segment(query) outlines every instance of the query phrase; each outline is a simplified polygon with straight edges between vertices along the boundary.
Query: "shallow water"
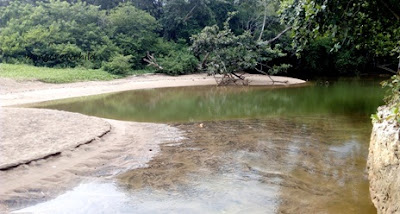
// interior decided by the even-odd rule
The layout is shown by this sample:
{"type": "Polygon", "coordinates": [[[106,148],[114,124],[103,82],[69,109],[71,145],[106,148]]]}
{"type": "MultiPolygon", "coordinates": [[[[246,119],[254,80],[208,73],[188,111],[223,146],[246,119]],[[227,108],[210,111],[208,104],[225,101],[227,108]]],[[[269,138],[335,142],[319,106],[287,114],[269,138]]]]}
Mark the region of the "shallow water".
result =
{"type": "Polygon", "coordinates": [[[110,208],[117,213],[183,213],[187,212],[194,213],[377,213],[369,199],[368,184],[365,169],[371,127],[369,117],[381,103],[382,93],[377,81],[357,81],[343,81],[326,86],[311,86],[296,88],[225,88],[203,87],[150,90],[128,92],[47,103],[45,107],[75,111],[108,118],[140,121],[169,122],[186,132],[186,138],[180,146],[163,145],[160,154],[149,163],[149,167],[135,170],[120,175],[114,183],[92,183],[84,184],[51,201],[29,208],[25,211],[51,210],[46,213],[61,211],[72,211],[76,213],[99,212],[110,208]],[[77,206],[83,201],[85,205],[77,206]]]}

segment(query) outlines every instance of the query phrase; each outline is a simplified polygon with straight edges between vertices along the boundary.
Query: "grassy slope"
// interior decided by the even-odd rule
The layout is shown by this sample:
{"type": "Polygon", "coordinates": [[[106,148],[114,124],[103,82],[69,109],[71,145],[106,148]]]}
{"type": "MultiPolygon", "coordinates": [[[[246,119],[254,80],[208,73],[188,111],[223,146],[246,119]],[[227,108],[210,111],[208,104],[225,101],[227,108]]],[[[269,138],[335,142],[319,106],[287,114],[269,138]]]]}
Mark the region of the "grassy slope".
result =
{"type": "MultiPolygon", "coordinates": [[[[37,80],[50,83],[64,83],[84,81],[106,80],[110,80],[123,77],[122,76],[114,75],[110,74],[105,71],[98,69],[97,70],[81,68],[55,68],[37,67],[29,65],[25,65],[3,64],[0,63],[0,77],[4,77],[21,80],[37,80]]],[[[130,74],[138,74],[145,73],[145,71],[134,71],[130,74]]]]}

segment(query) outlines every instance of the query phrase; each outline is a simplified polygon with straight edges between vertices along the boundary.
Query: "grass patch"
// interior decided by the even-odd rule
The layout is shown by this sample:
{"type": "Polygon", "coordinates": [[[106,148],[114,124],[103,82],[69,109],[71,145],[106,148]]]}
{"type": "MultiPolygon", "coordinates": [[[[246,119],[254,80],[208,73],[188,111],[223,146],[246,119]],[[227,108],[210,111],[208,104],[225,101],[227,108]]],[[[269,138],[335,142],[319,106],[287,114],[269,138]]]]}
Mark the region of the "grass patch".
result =
{"type": "MultiPolygon", "coordinates": [[[[19,80],[36,80],[49,83],[66,83],[86,81],[91,81],[110,80],[124,77],[125,76],[114,75],[100,69],[71,68],[57,68],[37,67],[29,65],[19,64],[4,64],[0,63],[0,77],[4,77],[19,80]]],[[[150,73],[146,70],[140,70],[138,71],[133,71],[129,72],[130,75],[139,74],[150,73]]]]}

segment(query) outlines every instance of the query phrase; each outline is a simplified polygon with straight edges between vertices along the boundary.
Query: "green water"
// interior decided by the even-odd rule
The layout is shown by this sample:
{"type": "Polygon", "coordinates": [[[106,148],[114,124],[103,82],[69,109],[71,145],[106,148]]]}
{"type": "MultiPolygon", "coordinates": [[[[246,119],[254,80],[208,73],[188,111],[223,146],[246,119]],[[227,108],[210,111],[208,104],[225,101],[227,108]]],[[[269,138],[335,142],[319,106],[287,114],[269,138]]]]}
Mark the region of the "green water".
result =
{"type": "Polygon", "coordinates": [[[85,202],[84,209],[96,212],[104,211],[104,206],[115,212],[156,213],[341,213],[377,213],[369,197],[366,164],[371,126],[369,117],[382,102],[383,92],[377,80],[343,80],[324,85],[311,84],[300,87],[191,87],[133,91],[49,102],[36,105],[36,107],[65,110],[114,119],[153,122],[167,122],[185,132],[185,138],[179,146],[162,145],[160,154],[148,163],[148,167],[126,172],[118,176],[113,184],[100,184],[94,183],[84,184],[51,201],[29,208],[23,211],[36,211],[47,210],[49,214],[64,211],[76,212],[82,210],[81,202],[85,202]],[[101,195],[94,204],[92,195],[101,195]]]}
{"type": "Polygon", "coordinates": [[[190,87],[157,89],[133,91],[54,101],[40,104],[34,107],[56,109],[81,113],[105,118],[145,122],[183,122],[219,120],[242,118],[261,118],[273,116],[328,115],[364,116],[368,119],[370,114],[375,112],[377,107],[382,104],[382,91],[378,81],[368,80],[351,80],[332,83],[328,86],[313,86],[282,88],[250,87],[190,87]]]}

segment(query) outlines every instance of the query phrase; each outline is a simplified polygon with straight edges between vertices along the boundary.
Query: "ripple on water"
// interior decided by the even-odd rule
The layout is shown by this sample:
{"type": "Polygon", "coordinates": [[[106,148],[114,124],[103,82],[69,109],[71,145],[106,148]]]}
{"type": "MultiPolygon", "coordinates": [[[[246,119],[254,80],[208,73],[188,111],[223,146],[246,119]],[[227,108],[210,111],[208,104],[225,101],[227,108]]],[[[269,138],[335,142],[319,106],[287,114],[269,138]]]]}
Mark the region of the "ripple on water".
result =
{"type": "Polygon", "coordinates": [[[350,122],[345,118],[330,119],[325,117],[299,118],[285,118],[280,117],[260,120],[241,120],[210,122],[203,123],[203,128],[199,128],[197,123],[175,125],[188,133],[180,145],[172,146],[168,144],[162,147],[162,152],[148,164],[148,167],[135,170],[120,175],[115,183],[91,183],[83,184],[51,201],[21,210],[21,212],[56,213],[70,212],[79,213],[172,213],[180,213],[300,213],[314,212],[321,213],[375,213],[368,194],[368,182],[365,178],[365,162],[368,146],[369,126],[365,123],[350,122]]]}

